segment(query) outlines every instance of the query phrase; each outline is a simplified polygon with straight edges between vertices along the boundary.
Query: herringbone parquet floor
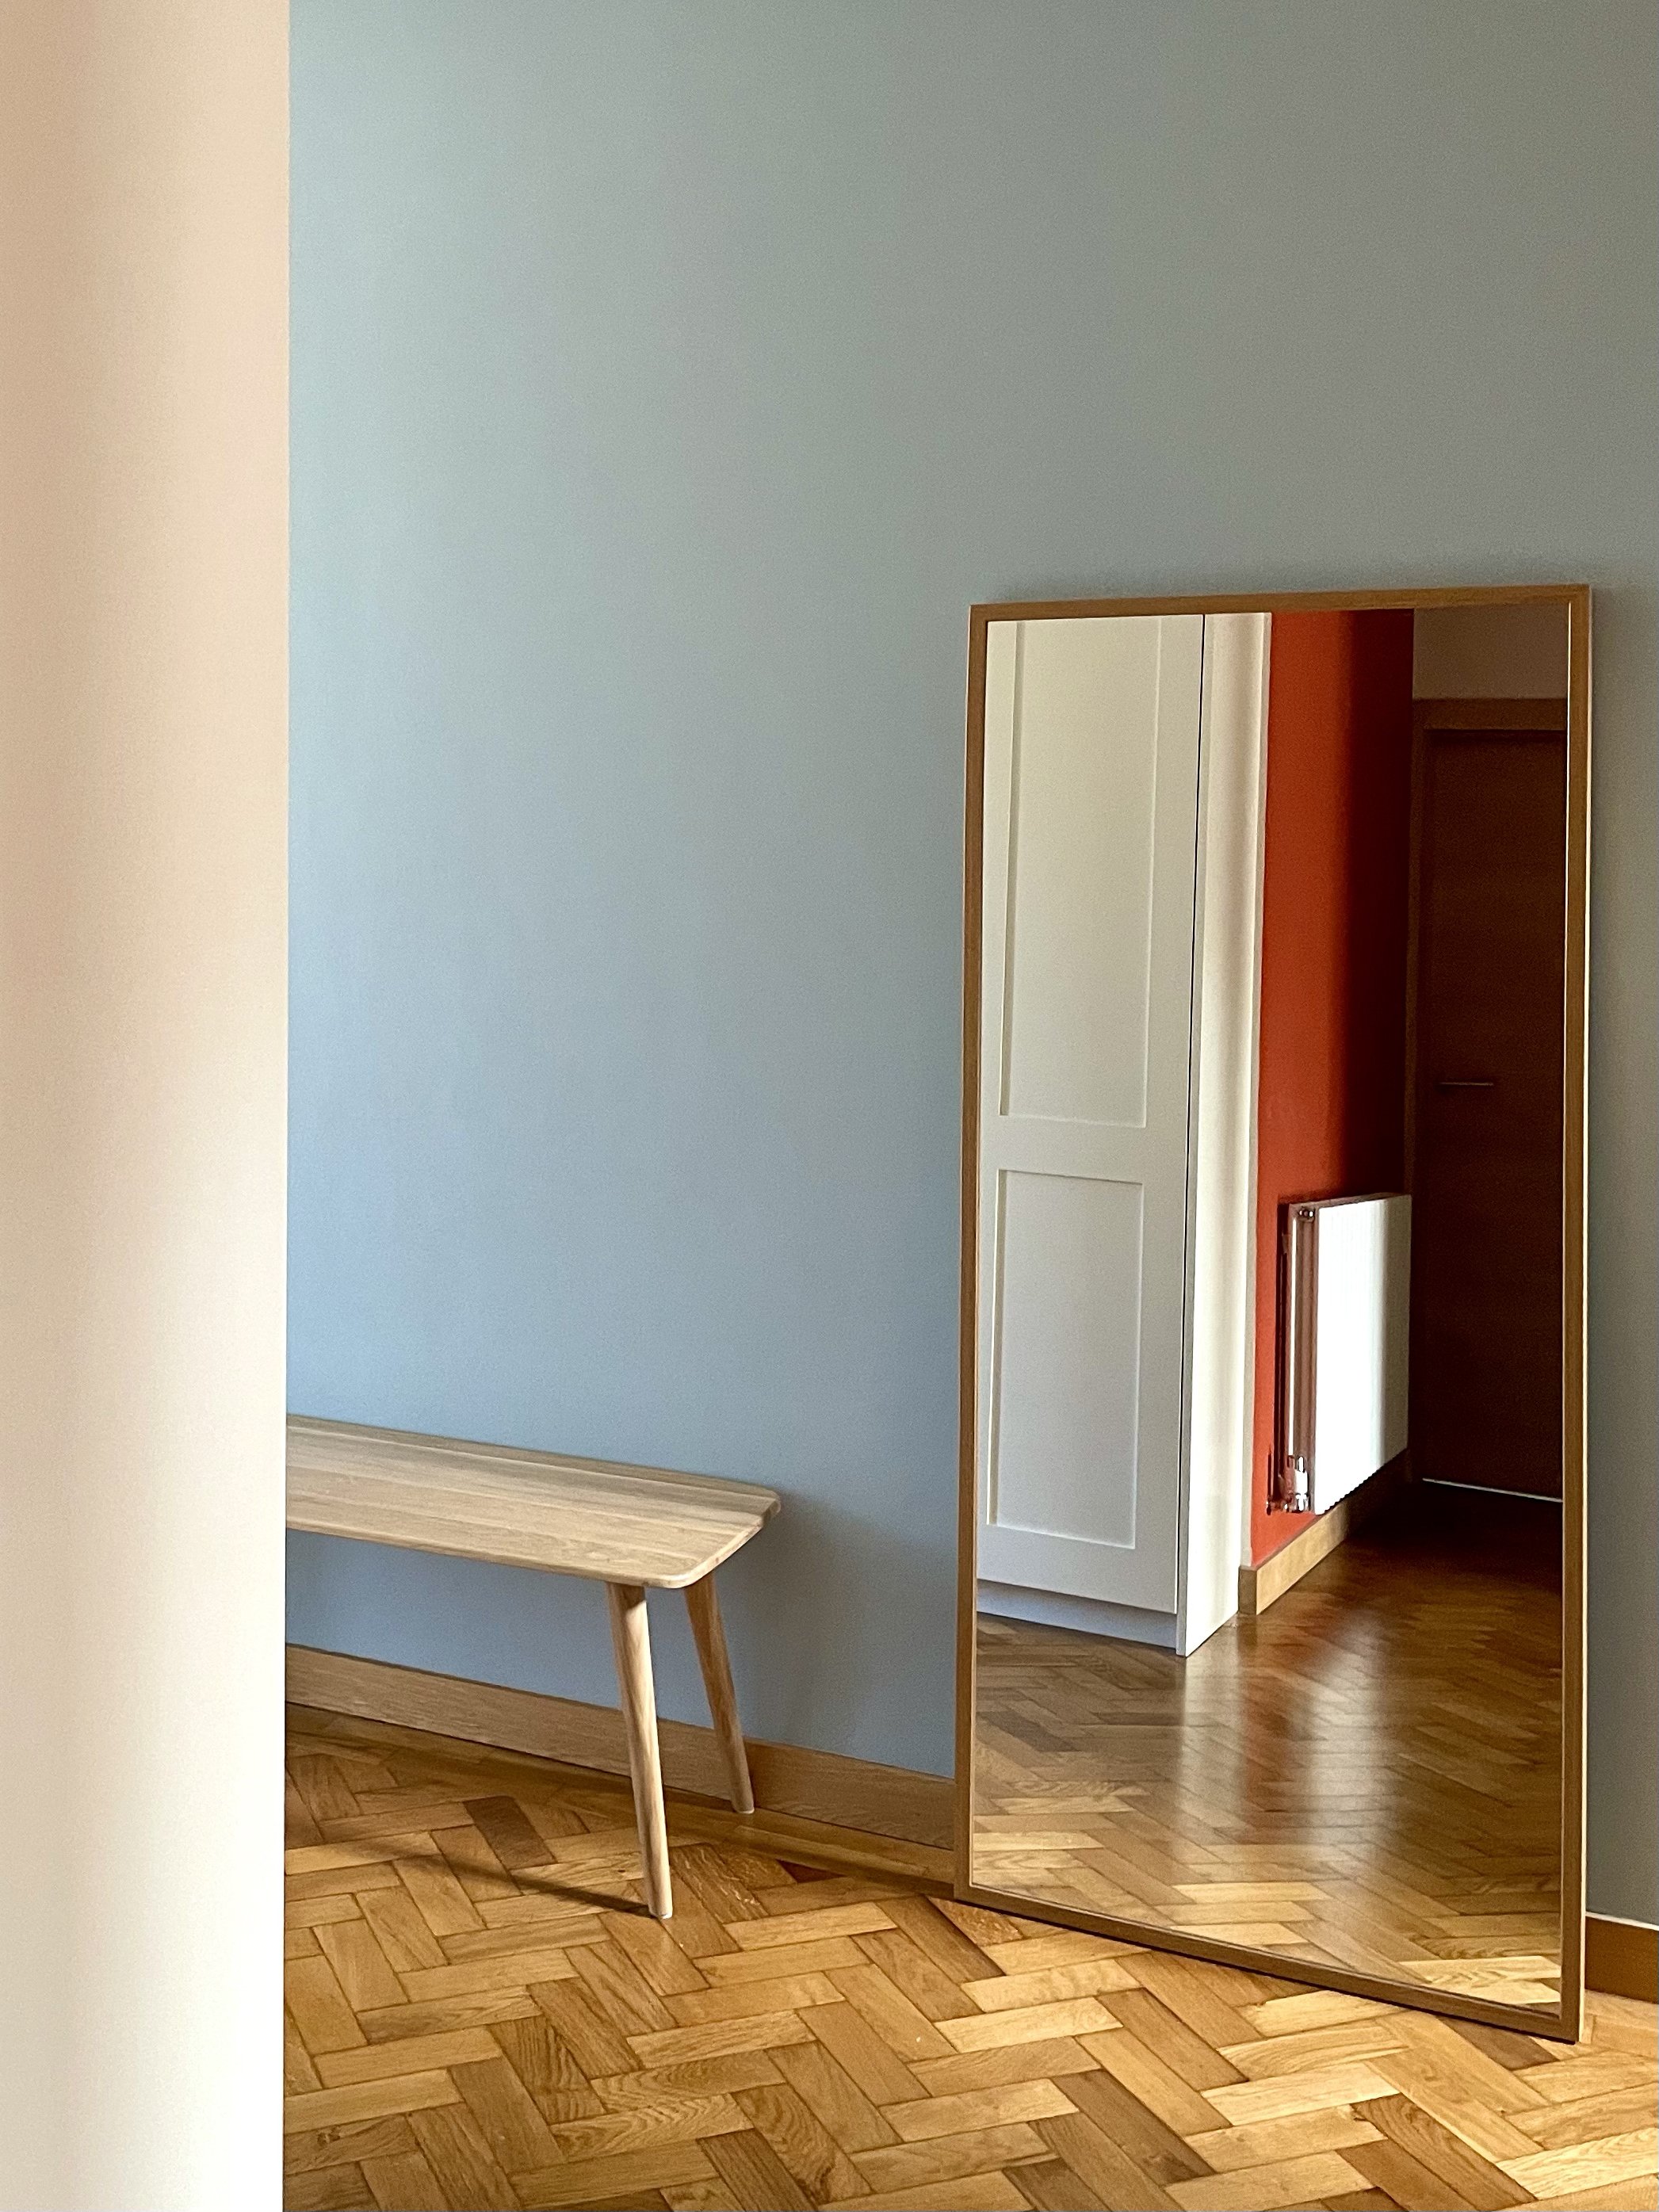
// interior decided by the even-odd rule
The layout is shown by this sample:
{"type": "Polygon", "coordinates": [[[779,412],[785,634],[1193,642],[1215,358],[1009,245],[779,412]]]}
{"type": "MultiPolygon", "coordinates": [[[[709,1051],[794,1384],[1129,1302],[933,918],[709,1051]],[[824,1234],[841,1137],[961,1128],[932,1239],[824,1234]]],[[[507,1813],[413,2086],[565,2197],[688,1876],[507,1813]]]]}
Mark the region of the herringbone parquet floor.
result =
{"type": "Polygon", "coordinates": [[[939,1855],[760,1814],[751,1823],[697,1802],[670,1801],[677,1915],[660,1926],[638,1909],[635,1837],[627,1787],[607,1778],[391,1729],[296,1711],[290,1735],[288,2203],[296,2212],[349,2207],[736,2212],[836,2206],[993,2212],[1094,2207],[1279,2212],[1279,2208],[1650,2207],[1656,2205],[1653,2008],[1596,1998],[1577,2049],[1385,2008],[951,1904],[939,1855]]]}
{"type": "Polygon", "coordinates": [[[1187,1660],[1148,1646],[986,1617],[981,1620],[974,1869],[978,1886],[1513,2003],[1555,2006],[1559,1975],[1560,1698],[1559,1510],[1552,1504],[1431,1489],[1413,1492],[1390,1521],[1353,1537],[1261,1618],[1235,1620],[1187,1660]]]}

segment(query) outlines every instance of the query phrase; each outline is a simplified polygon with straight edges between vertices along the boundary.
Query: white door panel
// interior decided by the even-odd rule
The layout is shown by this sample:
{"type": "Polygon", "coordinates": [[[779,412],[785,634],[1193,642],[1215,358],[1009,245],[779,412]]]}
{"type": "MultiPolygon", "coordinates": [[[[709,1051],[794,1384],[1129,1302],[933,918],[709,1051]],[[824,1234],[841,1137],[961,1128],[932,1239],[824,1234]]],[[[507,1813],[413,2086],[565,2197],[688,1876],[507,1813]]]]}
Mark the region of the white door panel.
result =
{"type": "Polygon", "coordinates": [[[1137,1458],[1142,1193],[1135,1184],[1078,1176],[1005,1173],[1002,1177],[997,1296],[1000,1317],[997,1406],[990,1460],[990,1512],[997,1528],[1132,1547],[1136,1537],[1132,1474],[1137,1458]]]}
{"type": "Polygon", "coordinates": [[[1162,658],[1158,623],[1066,621],[1020,626],[1010,792],[1007,1015],[1003,1111],[1010,1116],[1135,1127],[1145,1122],[1157,763],[1155,744],[1162,658]]]}
{"type": "Polygon", "coordinates": [[[988,633],[982,937],[979,1295],[981,1577],[1157,1611],[1176,1607],[1182,1452],[1188,1103],[1202,620],[1197,616],[994,623],[988,633]]]}

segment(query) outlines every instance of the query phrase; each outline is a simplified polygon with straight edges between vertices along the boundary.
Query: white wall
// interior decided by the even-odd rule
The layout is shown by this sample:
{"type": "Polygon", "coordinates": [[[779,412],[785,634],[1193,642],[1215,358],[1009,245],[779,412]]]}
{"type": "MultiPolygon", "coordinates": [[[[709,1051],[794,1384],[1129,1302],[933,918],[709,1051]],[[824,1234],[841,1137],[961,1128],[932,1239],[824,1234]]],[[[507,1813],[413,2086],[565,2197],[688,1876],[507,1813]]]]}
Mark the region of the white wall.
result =
{"type": "Polygon", "coordinates": [[[0,2205],[258,2212],[279,2203],[283,1309],[285,1008],[286,10],[278,0],[10,0],[0,21],[0,2205]]]}
{"type": "Polygon", "coordinates": [[[1255,1377],[1256,1158],[1271,617],[1236,613],[1206,617],[1202,749],[1200,765],[1198,883],[1188,1247],[1188,1395],[1179,1651],[1188,1656],[1237,1613],[1239,1566],[1249,1555],[1255,1377]]]}

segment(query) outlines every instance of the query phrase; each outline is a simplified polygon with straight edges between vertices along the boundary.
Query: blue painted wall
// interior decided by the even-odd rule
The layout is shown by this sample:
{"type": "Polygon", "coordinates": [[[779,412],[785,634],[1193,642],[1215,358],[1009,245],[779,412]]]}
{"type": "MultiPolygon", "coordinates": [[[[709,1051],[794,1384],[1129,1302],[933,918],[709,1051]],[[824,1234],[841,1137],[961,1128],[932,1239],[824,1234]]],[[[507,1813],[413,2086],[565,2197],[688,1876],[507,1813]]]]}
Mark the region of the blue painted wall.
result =
{"type": "MultiPolygon", "coordinates": [[[[1653,1917],[1654,1156],[1655,52],[1647,6],[1060,3],[295,0],[292,1404],[309,1412],[720,1471],[784,1489],[783,1520],[727,1572],[733,1654],[755,1732],[939,1771],[951,1760],[960,773],[966,608],[975,597],[1586,575],[1600,586],[1595,1425],[1597,1719],[1592,1838],[1600,1908],[1653,1917]]],[[[593,1592],[508,1571],[295,1540],[291,1628],[297,1639],[584,1698],[610,1697],[607,1644],[593,1592]]],[[[689,1641],[664,1608],[665,1710],[701,1716],[689,1641]]]]}

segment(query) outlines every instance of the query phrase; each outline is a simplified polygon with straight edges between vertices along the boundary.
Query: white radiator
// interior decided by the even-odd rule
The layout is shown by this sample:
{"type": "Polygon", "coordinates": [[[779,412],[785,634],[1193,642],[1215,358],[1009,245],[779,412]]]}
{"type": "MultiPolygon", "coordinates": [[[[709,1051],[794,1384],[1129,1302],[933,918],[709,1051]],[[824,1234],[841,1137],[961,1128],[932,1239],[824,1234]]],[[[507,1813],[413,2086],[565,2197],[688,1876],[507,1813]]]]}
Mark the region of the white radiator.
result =
{"type": "Polygon", "coordinates": [[[1403,1194],[1291,1202],[1286,1208],[1281,1255],[1279,1408],[1276,1504],[1324,1512],[1406,1448],[1407,1439],[1411,1200],[1403,1194]]]}

